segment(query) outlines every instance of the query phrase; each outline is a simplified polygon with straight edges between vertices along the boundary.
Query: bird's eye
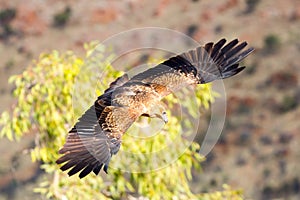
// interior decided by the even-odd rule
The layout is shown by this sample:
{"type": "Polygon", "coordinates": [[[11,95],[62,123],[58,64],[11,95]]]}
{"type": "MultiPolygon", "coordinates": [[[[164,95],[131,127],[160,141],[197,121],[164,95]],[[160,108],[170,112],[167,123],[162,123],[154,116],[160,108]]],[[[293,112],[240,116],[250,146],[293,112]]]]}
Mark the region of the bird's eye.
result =
{"type": "Polygon", "coordinates": [[[163,111],[162,114],[166,114],[166,111],[163,111]]]}

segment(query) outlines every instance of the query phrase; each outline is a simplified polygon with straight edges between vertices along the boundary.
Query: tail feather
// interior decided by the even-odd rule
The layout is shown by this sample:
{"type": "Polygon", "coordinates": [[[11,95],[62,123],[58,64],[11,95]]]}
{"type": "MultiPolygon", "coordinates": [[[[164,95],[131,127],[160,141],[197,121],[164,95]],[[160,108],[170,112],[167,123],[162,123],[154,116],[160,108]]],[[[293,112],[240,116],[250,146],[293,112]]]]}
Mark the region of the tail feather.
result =
{"type": "Polygon", "coordinates": [[[239,62],[249,55],[250,53],[254,51],[254,48],[251,48],[244,50],[248,43],[246,42],[239,43],[238,39],[234,39],[225,45],[227,39],[222,39],[215,44],[211,42],[202,47],[192,50],[187,53],[182,54],[181,56],[190,62],[197,70],[197,76],[199,80],[199,83],[207,83],[213,81],[217,79],[224,79],[233,76],[243,70],[245,67],[240,66],[239,62]]]}
{"type": "Polygon", "coordinates": [[[219,53],[220,50],[226,42],[226,41],[224,38],[222,39],[214,45],[214,48],[211,54],[212,59],[215,59],[217,55],[218,57],[219,53]]]}
{"type": "Polygon", "coordinates": [[[252,52],[253,52],[254,49],[252,48],[250,48],[246,50],[237,56],[229,60],[228,61],[226,64],[228,66],[230,66],[234,64],[234,63],[238,63],[239,62],[246,57],[252,52]]]}
{"type": "Polygon", "coordinates": [[[237,44],[238,44],[239,40],[238,42],[238,39],[235,39],[233,40],[226,45],[221,49],[220,56],[224,55],[224,53],[228,52],[230,50],[237,44]]]}

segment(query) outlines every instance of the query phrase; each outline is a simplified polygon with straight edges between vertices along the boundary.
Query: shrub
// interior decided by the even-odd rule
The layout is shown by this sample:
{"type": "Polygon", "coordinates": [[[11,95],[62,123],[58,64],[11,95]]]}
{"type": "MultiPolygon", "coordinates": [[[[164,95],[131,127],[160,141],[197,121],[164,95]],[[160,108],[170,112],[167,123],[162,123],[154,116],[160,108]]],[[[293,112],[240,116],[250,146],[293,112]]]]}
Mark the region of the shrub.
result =
{"type": "Polygon", "coordinates": [[[1,10],[0,13],[0,24],[2,28],[1,34],[0,35],[2,38],[6,38],[10,36],[10,35],[14,33],[14,32],[10,24],[13,19],[15,18],[16,14],[16,10],[13,8],[6,8],[8,9],[1,10]]]}
{"type": "Polygon", "coordinates": [[[267,35],[264,39],[264,49],[265,53],[270,54],[276,53],[280,48],[281,44],[280,42],[280,38],[276,35],[274,34],[271,34],[267,35]]]}
{"type": "Polygon", "coordinates": [[[288,96],[284,96],[280,105],[280,109],[279,107],[280,112],[284,113],[290,111],[294,109],[298,106],[297,102],[294,96],[292,96],[286,95],[288,96]]]}
{"type": "Polygon", "coordinates": [[[246,3],[247,7],[245,13],[249,14],[250,13],[254,12],[260,1],[261,0],[246,0],[246,3]]]}
{"type": "Polygon", "coordinates": [[[72,12],[71,8],[68,6],[64,9],[65,10],[54,15],[53,19],[54,21],[54,26],[58,27],[62,27],[66,25],[69,20],[71,16],[72,12]]]}
{"type": "Polygon", "coordinates": [[[6,8],[8,9],[1,10],[0,13],[0,24],[7,24],[9,23],[15,18],[16,14],[16,10],[11,8],[6,8]]]}

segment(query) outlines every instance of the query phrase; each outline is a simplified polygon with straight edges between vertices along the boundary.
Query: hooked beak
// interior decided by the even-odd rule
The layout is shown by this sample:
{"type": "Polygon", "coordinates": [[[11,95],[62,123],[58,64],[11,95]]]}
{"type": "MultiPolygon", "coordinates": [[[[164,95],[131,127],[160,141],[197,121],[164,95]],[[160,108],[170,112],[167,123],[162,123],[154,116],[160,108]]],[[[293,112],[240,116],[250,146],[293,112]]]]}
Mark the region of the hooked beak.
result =
{"type": "Polygon", "coordinates": [[[163,112],[161,116],[161,117],[165,124],[169,121],[168,120],[167,113],[165,112],[163,112]]]}

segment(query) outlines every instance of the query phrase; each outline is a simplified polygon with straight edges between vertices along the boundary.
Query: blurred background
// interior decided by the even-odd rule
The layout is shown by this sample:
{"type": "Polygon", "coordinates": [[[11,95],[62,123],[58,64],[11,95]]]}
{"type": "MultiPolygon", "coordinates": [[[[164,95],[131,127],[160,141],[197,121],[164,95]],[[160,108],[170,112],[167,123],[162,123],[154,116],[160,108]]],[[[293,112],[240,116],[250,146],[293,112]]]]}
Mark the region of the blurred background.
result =
{"type": "MultiPolygon", "coordinates": [[[[238,76],[225,81],[227,104],[227,116],[224,129],[218,143],[202,164],[203,174],[193,174],[195,180],[191,185],[194,192],[216,191],[225,183],[236,189],[243,189],[246,199],[300,199],[300,122],[300,89],[299,85],[300,71],[300,0],[225,0],[215,1],[193,0],[184,1],[166,0],[141,1],[135,0],[113,1],[43,0],[14,0],[8,1],[0,0],[0,93],[1,97],[0,112],[9,109],[13,103],[12,92],[13,86],[8,84],[8,79],[11,75],[21,73],[42,52],[49,52],[54,49],[61,51],[71,50],[78,54],[84,54],[83,44],[95,40],[102,41],[114,34],[134,28],[153,26],[168,28],[182,32],[202,43],[218,40],[222,38],[245,40],[257,50],[246,59],[247,70],[238,76]]],[[[32,163],[29,154],[25,150],[33,145],[34,135],[29,134],[16,144],[4,139],[0,139],[0,199],[19,199],[33,195],[32,189],[42,173],[38,163],[32,163]]],[[[203,125],[199,132],[205,130],[205,119],[203,125]]]]}

